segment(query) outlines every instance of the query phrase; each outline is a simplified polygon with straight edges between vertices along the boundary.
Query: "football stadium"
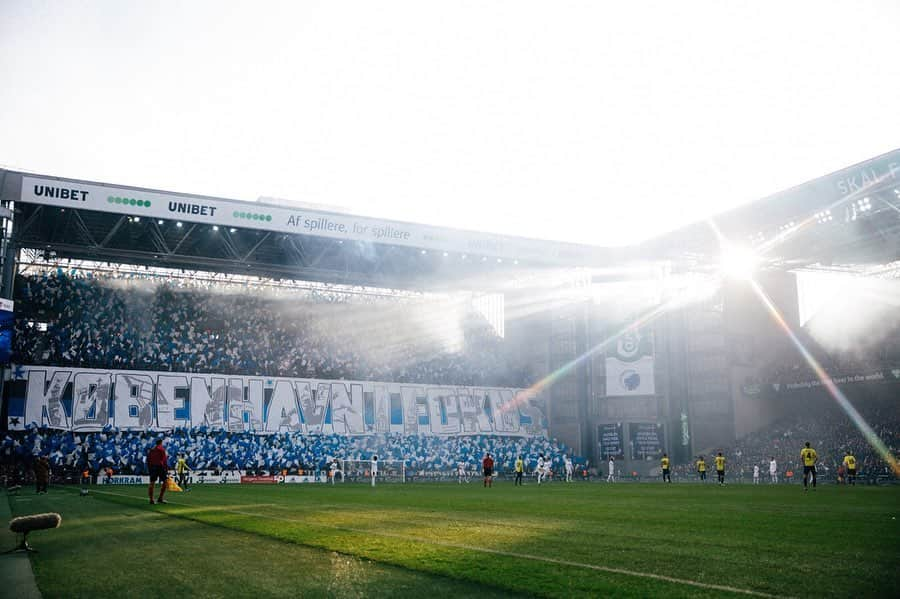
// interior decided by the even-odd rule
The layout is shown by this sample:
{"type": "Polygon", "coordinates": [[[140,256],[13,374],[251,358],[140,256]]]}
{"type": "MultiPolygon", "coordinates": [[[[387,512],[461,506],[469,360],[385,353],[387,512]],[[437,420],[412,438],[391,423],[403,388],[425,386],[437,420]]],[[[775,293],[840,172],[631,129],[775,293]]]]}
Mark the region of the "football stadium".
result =
{"type": "MultiPolygon", "coordinates": [[[[8,165],[0,170],[0,428],[1,597],[45,597],[894,597],[900,577],[900,149],[817,171],[816,178],[643,235],[623,231],[623,244],[516,233],[519,204],[508,198],[510,228],[496,231],[474,218],[471,227],[449,225],[454,205],[433,207],[442,217],[400,219],[374,198],[366,210],[227,192],[186,193],[160,171],[158,187],[144,187],[126,175],[106,180],[8,165]]],[[[566,215],[572,221],[606,218],[587,205],[566,215]]],[[[635,197],[622,200],[622,211],[652,211],[635,197]]],[[[168,130],[172,147],[196,134],[168,130]]]]}

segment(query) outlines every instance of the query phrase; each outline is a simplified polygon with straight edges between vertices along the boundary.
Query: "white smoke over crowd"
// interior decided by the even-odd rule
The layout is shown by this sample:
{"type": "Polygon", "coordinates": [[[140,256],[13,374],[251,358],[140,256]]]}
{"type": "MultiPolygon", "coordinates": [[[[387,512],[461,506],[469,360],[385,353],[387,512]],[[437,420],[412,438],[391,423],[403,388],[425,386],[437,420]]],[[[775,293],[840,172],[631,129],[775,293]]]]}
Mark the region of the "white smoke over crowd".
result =
{"type": "Polygon", "coordinates": [[[822,273],[799,273],[798,278],[801,322],[812,336],[827,350],[862,357],[883,346],[885,341],[900,325],[900,280],[822,273]]]}

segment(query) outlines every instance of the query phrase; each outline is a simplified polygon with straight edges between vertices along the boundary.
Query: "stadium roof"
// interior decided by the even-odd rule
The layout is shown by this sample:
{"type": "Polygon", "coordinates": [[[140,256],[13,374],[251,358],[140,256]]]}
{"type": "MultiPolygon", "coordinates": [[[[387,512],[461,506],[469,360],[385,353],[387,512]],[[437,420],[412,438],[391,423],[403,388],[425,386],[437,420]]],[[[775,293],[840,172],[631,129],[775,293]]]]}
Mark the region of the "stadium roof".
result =
{"type": "MultiPolygon", "coordinates": [[[[757,249],[772,267],[788,269],[825,268],[840,266],[861,272],[871,272],[872,266],[888,264],[900,260],[900,149],[899,149],[710,218],[726,239],[733,243],[757,249]]],[[[705,221],[692,224],[643,244],[643,253],[678,263],[709,262],[721,252],[719,239],[710,223],[705,221]]]]}
{"type": "Polygon", "coordinates": [[[16,247],[37,248],[59,257],[238,273],[272,277],[289,277],[316,281],[404,288],[429,287],[437,283],[523,266],[553,267],[615,262],[618,250],[569,243],[527,239],[358,216],[303,207],[260,202],[246,202],[0,170],[0,200],[15,203],[13,243],[16,247]]]}
{"type": "MultiPolygon", "coordinates": [[[[722,245],[710,222],[699,222],[631,248],[611,248],[502,236],[260,202],[246,202],[0,170],[0,201],[15,208],[12,242],[15,247],[38,249],[57,257],[222,272],[347,284],[420,289],[441,288],[466,279],[512,278],[517,270],[566,267],[617,267],[633,262],[669,262],[675,270],[706,270],[717,264],[722,245]]],[[[771,268],[836,268],[870,272],[873,266],[900,261],[900,149],[711,218],[723,236],[735,243],[757,248],[771,268]]]]}

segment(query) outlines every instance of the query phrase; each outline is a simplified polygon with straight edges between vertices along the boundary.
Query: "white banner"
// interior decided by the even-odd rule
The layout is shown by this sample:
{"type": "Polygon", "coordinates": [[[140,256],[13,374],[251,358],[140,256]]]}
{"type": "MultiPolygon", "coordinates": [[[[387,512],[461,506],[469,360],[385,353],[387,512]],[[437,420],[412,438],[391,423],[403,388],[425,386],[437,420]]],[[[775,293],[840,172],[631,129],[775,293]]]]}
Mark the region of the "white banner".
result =
{"type": "Polygon", "coordinates": [[[244,473],[243,471],[235,470],[229,470],[218,472],[211,471],[194,471],[189,474],[188,484],[239,484],[244,473]]]}
{"type": "MultiPolygon", "coordinates": [[[[240,471],[227,471],[216,474],[212,471],[198,471],[187,474],[187,481],[188,485],[199,484],[241,484],[243,475],[240,471]]],[[[97,478],[97,485],[149,485],[149,476],[143,475],[119,475],[107,476],[101,473],[97,478]]],[[[289,475],[285,476],[279,475],[273,477],[278,484],[328,483],[326,474],[324,472],[317,475],[289,475]]],[[[170,477],[177,482],[178,478],[174,472],[170,471],[170,477]]]]}
{"type": "Polygon", "coordinates": [[[113,213],[144,218],[178,220],[191,223],[319,236],[342,240],[380,243],[491,257],[533,260],[543,262],[584,265],[591,263],[601,250],[591,246],[497,235],[308,209],[297,209],[256,202],[249,202],[89,183],[71,180],[23,175],[19,201],[24,202],[113,213]]]}
{"type": "Polygon", "coordinates": [[[203,426],[234,432],[369,435],[392,432],[431,435],[488,434],[511,436],[546,435],[543,401],[531,393],[509,388],[406,384],[363,381],[346,381],[164,372],[107,370],[15,365],[10,386],[8,425],[11,430],[23,430],[27,424],[74,431],[99,431],[108,426],[126,430],[157,431],[203,426]]]}
{"type": "Polygon", "coordinates": [[[131,475],[114,475],[110,477],[103,475],[98,475],[97,483],[103,485],[145,485],[149,484],[149,476],[131,475]]]}
{"type": "Polygon", "coordinates": [[[654,376],[654,357],[646,356],[632,362],[622,362],[613,358],[606,358],[606,380],[607,396],[626,396],[653,395],[655,391],[654,376]]]}
{"type": "Polygon", "coordinates": [[[277,478],[279,483],[288,484],[315,483],[324,483],[329,482],[325,474],[323,473],[317,475],[298,475],[278,476],[277,478]]]}
{"type": "Polygon", "coordinates": [[[652,334],[639,331],[629,331],[618,339],[613,353],[606,357],[606,396],[630,396],[651,395],[655,394],[653,345],[652,334]]]}

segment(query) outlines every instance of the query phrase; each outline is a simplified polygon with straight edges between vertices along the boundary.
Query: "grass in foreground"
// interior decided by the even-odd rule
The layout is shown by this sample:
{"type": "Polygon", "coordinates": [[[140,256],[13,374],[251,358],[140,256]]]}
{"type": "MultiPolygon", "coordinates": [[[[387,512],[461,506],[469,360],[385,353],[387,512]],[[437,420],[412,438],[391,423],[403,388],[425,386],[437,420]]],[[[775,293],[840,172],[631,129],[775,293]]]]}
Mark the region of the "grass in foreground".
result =
{"type": "MultiPolygon", "coordinates": [[[[437,597],[462,597],[478,593],[490,598],[510,596],[499,590],[483,589],[471,583],[380,564],[351,555],[302,546],[268,537],[171,517],[137,501],[119,504],[101,500],[99,493],[85,498],[69,490],[54,490],[46,496],[25,495],[10,498],[14,516],[55,510],[63,515],[63,524],[58,530],[33,532],[28,540],[39,552],[31,557],[36,579],[43,598],[152,597],[421,597],[427,594],[437,597]]],[[[0,597],[10,590],[0,587],[0,597]]]]}
{"type": "Polygon", "coordinates": [[[805,495],[798,486],[602,485],[588,484],[485,488],[462,484],[385,485],[374,489],[364,485],[196,486],[191,493],[169,495],[170,506],[148,506],[144,488],[100,488],[86,499],[64,490],[33,500],[47,505],[12,504],[15,514],[53,509],[63,512],[63,528],[34,537],[41,552],[34,561],[38,582],[45,596],[72,596],[85,578],[96,579],[85,596],[158,594],[202,596],[277,595],[384,596],[469,596],[495,592],[549,596],[593,595],[649,597],[738,596],[738,589],[781,596],[886,596],[900,585],[900,522],[900,488],[822,487],[805,495]],[[688,583],[732,587],[733,591],[688,583]],[[79,540],[93,547],[79,552],[79,540]]]}

